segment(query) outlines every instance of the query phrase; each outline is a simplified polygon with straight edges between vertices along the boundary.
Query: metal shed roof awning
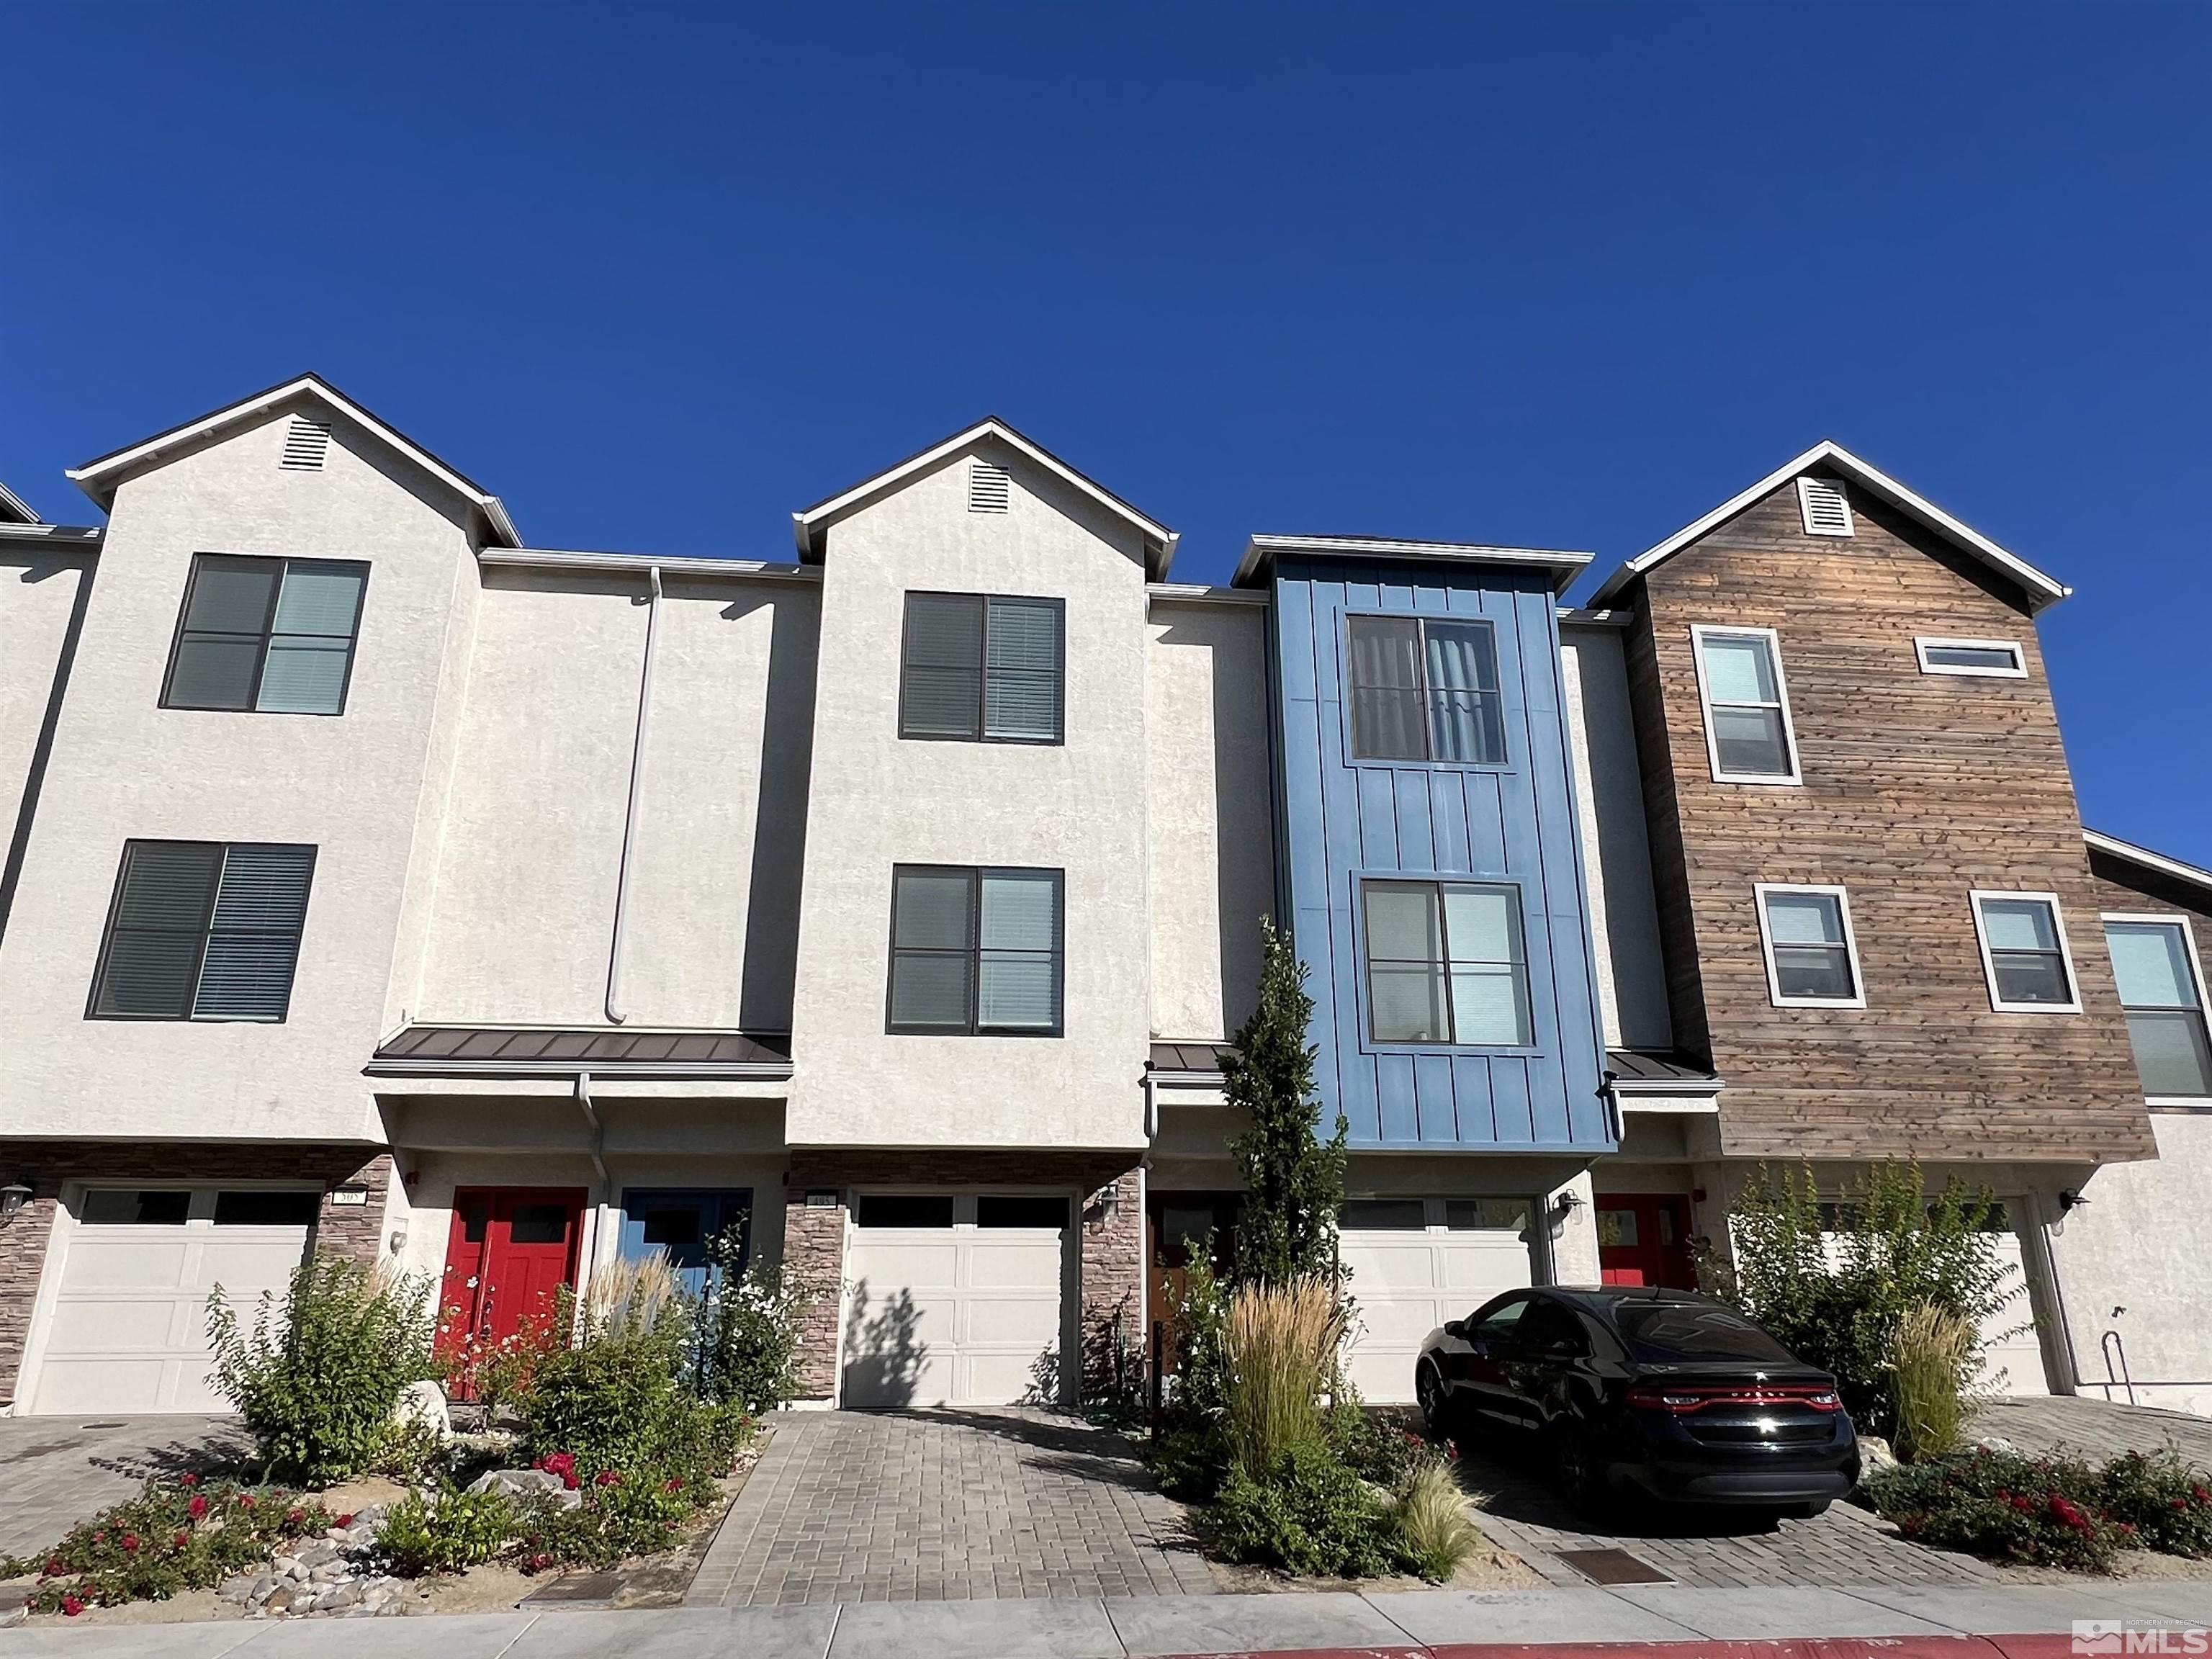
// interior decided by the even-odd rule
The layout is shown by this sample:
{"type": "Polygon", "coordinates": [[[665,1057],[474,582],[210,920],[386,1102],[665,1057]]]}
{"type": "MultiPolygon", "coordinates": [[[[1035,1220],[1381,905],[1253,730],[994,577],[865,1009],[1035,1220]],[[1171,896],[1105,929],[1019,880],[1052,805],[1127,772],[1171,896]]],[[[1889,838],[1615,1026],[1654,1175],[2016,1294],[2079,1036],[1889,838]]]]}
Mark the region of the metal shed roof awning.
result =
{"type": "Polygon", "coordinates": [[[380,1044],[364,1071],[370,1076],[530,1077],[570,1076],[581,1071],[617,1078],[788,1079],[793,1071],[789,1033],[690,1029],[651,1030],[422,1024],[405,1027],[380,1044]]]}

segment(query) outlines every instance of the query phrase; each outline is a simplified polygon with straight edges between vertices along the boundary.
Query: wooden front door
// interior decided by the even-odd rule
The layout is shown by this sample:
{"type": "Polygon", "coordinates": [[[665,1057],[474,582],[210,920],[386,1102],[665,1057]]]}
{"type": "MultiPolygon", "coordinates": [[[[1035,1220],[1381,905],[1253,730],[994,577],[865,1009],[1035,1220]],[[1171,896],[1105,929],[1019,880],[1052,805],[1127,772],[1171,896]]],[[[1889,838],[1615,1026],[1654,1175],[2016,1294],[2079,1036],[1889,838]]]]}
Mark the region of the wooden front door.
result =
{"type": "Polygon", "coordinates": [[[1599,1194],[1595,1200],[1602,1283],[1608,1285],[1697,1290],[1697,1273],[1690,1242],[1689,1199],[1679,1194],[1599,1194]]]}
{"type": "Polygon", "coordinates": [[[586,1192],[580,1188],[463,1188],[456,1191],[441,1304],[452,1333],[495,1341],[514,1334],[527,1316],[550,1312],[563,1284],[574,1284],[586,1192]]]}

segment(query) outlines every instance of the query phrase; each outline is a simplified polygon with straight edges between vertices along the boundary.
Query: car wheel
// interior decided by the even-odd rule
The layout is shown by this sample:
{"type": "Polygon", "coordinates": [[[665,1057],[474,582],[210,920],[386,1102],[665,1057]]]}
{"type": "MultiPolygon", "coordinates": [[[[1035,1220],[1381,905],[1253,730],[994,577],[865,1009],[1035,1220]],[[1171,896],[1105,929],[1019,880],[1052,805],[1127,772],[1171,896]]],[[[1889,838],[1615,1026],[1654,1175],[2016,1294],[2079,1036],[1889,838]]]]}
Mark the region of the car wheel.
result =
{"type": "Polygon", "coordinates": [[[1449,1432],[1449,1406],[1440,1375],[1432,1363],[1424,1360],[1417,1367],[1415,1388],[1416,1401],[1425,1425],[1431,1437],[1443,1437],[1449,1432]]]}
{"type": "Polygon", "coordinates": [[[1580,1510],[1594,1507],[1604,1492],[1604,1483],[1594,1435],[1589,1425],[1576,1416],[1561,1419],[1553,1428],[1552,1443],[1553,1461],[1561,1489],[1571,1504],[1580,1510]]]}
{"type": "Polygon", "coordinates": [[[1825,1513],[1831,1507],[1831,1499],[1804,1502],[1784,1506],[1778,1512],[1781,1518],[1807,1520],[1816,1518],[1825,1513]]]}

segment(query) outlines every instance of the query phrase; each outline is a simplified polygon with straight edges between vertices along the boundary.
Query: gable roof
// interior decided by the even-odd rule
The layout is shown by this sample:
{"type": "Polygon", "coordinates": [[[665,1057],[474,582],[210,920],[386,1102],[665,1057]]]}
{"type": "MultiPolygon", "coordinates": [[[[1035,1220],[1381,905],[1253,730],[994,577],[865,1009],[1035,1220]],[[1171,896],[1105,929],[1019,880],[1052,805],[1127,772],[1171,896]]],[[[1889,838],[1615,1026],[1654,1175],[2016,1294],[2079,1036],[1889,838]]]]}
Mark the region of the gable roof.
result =
{"type": "Polygon", "coordinates": [[[2003,574],[2027,592],[2031,613],[2071,593],[2072,590],[2002,548],[1830,440],[1823,441],[1613,572],[1589,599],[1589,606],[1599,609],[1618,598],[1631,583],[1730,518],[1815,465],[1824,464],[1947,539],[1961,551],[2003,574]]]}
{"type": "Polygon", "coordinates": [[[1180,537],[997,417],[989,416],[842,491],[793,515],[795,543],[802,562],[821,562],[826,553],[828,531],[838,521],[981,440],[995,439],[1137,528],[1144,538],[1147,579],[1157,582],[1164,577],[1180,537]]]}
{"type": "Polygon", "coordinates": [[[0,521],[27,525],[38,525],[43,522],[33,508],[3,483],[0,483],[0,521]]]}
{"type": "Polygon", "coordinates": [[[482,514],[486,527],[485,542],[489,545],[520,547],[521,540],[499,498],[343,394],[319,375],[307,373],[90,461],[64,473],[104,509],[111,508],[117,488],[128,477],[158,464],[170,451],[243,424],[295,397],[313,398],[374,436],[397,453],[455,491],[482,514]]]}
{"type": "Polygon", "coordinates": [[[2118,860],[2154,873],[2212,895],[2212,870],[2202,869],[2121,839],[2084,828],[2083,839],[2088,848],[2108,855],[2118,860]]]}

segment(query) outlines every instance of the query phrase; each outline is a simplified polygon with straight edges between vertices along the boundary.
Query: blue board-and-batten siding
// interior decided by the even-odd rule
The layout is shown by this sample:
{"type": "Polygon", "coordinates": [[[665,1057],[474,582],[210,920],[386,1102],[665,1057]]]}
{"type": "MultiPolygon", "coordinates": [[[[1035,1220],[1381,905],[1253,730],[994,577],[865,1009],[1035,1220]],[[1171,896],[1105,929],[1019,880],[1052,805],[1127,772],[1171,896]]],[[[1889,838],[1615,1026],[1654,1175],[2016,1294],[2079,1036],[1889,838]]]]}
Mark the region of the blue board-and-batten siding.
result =
{"type": "Polygon", "coordinates": [[[1600,1036],[1578,833],[1573,812],[1553,595],[1546,574],[1499,567],[1446,573],[1425,568],[1298,560],[1277,566],[1273,599],[1283,884],[1297,950],[1312,973],[1318,1082],[1326,1100],[1346,1115],[1354,1146],[1605,1151],[1615,1146],[1599,1092],[1600,1036]],[[1534,1042],[1528,1048],[1499,1050],[1368,1042],[1355,896],[1360,876],[1395,875],[1507,879],[1522,887],[1534,1042]],[[1509,756],[1504,769],[1350,762],[1341,685],[1346,611],[1487,617],[1495,623],[1509,756]]]}

